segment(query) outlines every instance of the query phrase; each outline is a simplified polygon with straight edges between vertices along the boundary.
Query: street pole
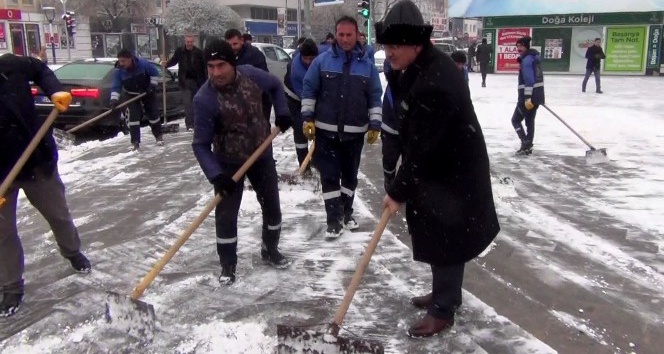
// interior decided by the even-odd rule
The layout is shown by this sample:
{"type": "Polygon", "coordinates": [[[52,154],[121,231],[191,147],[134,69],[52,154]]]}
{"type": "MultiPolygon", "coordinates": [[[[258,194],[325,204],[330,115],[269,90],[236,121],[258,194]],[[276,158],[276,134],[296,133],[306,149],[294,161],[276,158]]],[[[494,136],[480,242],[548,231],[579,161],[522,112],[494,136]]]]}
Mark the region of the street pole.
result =
{"type": "Polygon", "coordinates": [[[52,20],[50,20],[49,23],[50,39],[52,51],[53,64],[56,64],[56,60],[55,41],[55,37],[53,31],[52,20]]]}
{"type": "MultiPolygon", "coordinates": [[[[71,46],[70,41],[69,32],[67,31],[66,24],[65,25],[65,32],[67,48],[68,62],[71,62],[71,46]]],[[[63,8],[63,14],[66,14],[67,10],[66,9],[66,4],[67,0],[59,0],[62,2],[63,8]]]]}
{"type": "Polygon", "coordinates": [[[297,40],[302,37],[301,28],[301,0],[298,0],[297,5],[297,18],[296,16],[297,22],[297,40]]]}
{"type": "MultiPolygon", "coordinates": [[[[166,33],[164,23],[165,25],[166,5],[166,0],[161,1],[162,12],[161,16],[162,20],[161,26],[162,46],[162,52],[163,60],[165,61],[167,60],[166,55],[166,33]]],[[[163,67],[163,79],[162,85],[163,107],[163,113],[164,125],[166,122],[167,103],[166,80],[166,72],[167,68],[163,67]]]]}

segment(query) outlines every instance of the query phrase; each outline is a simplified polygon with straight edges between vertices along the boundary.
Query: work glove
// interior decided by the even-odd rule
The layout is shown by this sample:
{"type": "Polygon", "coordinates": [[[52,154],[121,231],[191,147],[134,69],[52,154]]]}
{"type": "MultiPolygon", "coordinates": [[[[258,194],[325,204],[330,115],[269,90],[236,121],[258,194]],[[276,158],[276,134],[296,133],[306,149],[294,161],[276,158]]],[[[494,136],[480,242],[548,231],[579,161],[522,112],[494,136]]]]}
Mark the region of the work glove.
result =
{"type": "Polygon", "coordinates": [[[215,178],[212,182],[214,186],[215,192],[223,196],[226,196],[232,193],[237,189],[239,184],[227,175],[223,174],[215,178]]]}
{"type": "Polygon", "coordinates": [[[367,140],[366,140],[368,144],[374,144],[377,140],[379,136],[380,132],[381,131],[373,130],[369,130],[367,133],[367,140]]]}
{"type": "Polygon", "coordinates": [[[277,115],[275,119],[275,125],[280,129],[282,133],[288,130],[292,125],[292,120],[290,116],[288,115],[277,115]]]}
{"type": "Polygon", "coordinates": [[[111,110],[115,110],[119,103],[119,100],[117,99],[111,99],[109,103],[109,109],[111,110]]]}
{"type": "Polygon", "coordinates": [[[524,103],[525,108],[528,110],[532,110],[535,106],[532,102],[531,98],[527,98],[524,103]]]}
{"type": "Polygon", "coordinates": [[[310,141],[314,140],[315,136],[315,132],[316,128],[315,129],[315,124],[312,120],[311,122],[305,122],[303,125],[303,133],[306,138],[310,141]]]}
{"type": "Polygon", "coordinates": [[[55,93],[51,96],[51,100],[53,103],[55,107],[59,112],[63,112],[67,111],[71,103],[72,99],[71,93],[69,92],[60,91],[55,93]]]}

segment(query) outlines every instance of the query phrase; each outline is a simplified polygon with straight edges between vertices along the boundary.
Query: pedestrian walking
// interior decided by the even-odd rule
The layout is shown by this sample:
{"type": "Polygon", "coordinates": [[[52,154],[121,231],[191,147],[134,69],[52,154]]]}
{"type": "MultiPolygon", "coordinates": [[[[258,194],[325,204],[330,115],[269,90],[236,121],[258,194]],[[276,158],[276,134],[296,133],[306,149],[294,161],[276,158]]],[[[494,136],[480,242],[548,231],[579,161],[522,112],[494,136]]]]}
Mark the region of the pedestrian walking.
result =
{"type": "Polygon", "coordinates": [[[158,83],[159,73],[154,64],[142,58],[135,57],[128,49],[124,48],[118,52],[117,56],[118,60],[115,65],[117,70],[115,71],[111,91],[109,108],[115,109],[121,100],[128,100],[142,93],[147,93],[142,98],[129,104],[129,122],[128,122],[133,150],[139,150],[141,141],[140,130],[141,122],[144,112],[147,116],[152,133],[156,140],[157,145],[163,146],[164,142],[161,127],[161,120],[158,114],[157,109],[156,91],[158,83]]]}
{"type": "Polygon", "coordinates": [[[587,60],[585,77],[584,77],[582,85],[582,92],[586,92],[587,83],[591,74],[594,74],[596,89],[596,93],[604,93],[601,89],[600,74],[601,60],[606,58],[606,57],[601,46],[601,38],[595,38],[593,45],[587,48],[585,56],[587,60]]]}
{"type": "MultiPolygon", "coordinates": [[[[222,285],[231,285],[236,279],[238,230],[237,226],[238,214],[243,195],[244,175],[237,183],[232,179],[233,175],[270,134],[270,119],[263,114],[262,95],[269,94],[275,107],[276,115],[275,124],[284,132],[292,125],[286,102],[282,83],[274,76],[250,65],[237,66],[236,56],[230,44],[222,40],[214,40],[206,46],[204,53],[209,77],[194,98],[195,121],[192,149],[207,179],[213,184],[215,193],[223,196],[222,201],[215,208],[215,218],[217,249],[222,269],[219,280],[222,285]]],[[[254,190],[263,213],[261,258],[275,268],[285,268],[292,262],[282,254],[278,248],[281,232],[281,214],[277,173],[271,145],[247,171],[246,175],[254,190]]]]}
{"type": "Polygon", "coordinates": [[[385,46],[386,53],[393,70],[387,78],[395,99],[396,114],[400,122],[399,135],[402,145],[402,162],[393,180],[387,187],[387,194],[384,199],[384,207],[395,213],[405,204],[408,229],[411,235],[414,260],[431,265],[433,283],[431,293],[411,299],[413,305],[427,310],[427,314],[408,329],[408,334],[413,337],[428,337],[453,327],[455,311],[462,303],[462,287],[465,263],[479,255],[497,235],[499,228],[492,194],[488,156],[482,131],[475,114],[468,87],[450,57],[434,48],[430,41],[432,26],[426,24],[417,6],[411,0],[404,0],[395,4],[388,12],[384,21],[376,24],[377,41],[385,46]]]}
{"type": "Polygon", "coordinates": [[[544,79],[541,67],[541,61],[539,53],[535,50],[530,48],[531,44],[531,37],[525,36],[516,41],[516,46],[519,54],[518,61],[520,66],[518,80],[518,101],[511,122],[521,142],[521,146],[516,153],[518,155],[528,155],[532,154],[535,130],[535,117],[539,106],[545,103],[544,86],[544,79]],[[525,132],[522,123],[525,120],[526,131],[525,132]]]}
{"type": "Polygon", "coordinates": [[[353,203],[365,134],[367,143],[374,144],[380,135],[382,106],[381,102],[382,88],[377,68],[369,58],[358,42],[358,26],[356,20],[349,16],[342,16],[336,23],[336,40],[329,50],[320,54],[312,63],[305,76],[302,97],[302,114],[304,121],[304,135],[310,140],[315,139],[314,164],[320,173],[323,196],[327,217],[326,237],[335,238],[341,236],[344,226],[351,231],[360,227],[353,215],[353,203]]]}
{"type": "Polygon", "coordinates": [[[482,79],[482,87],[486,87],[486,79],[492,54],[493,51],[491,47],[487,42],[487,38],[483,38],[480,45],[476,48],[476,56],[478,63],[479,61],[481,75],[482,79]]]}
{"type": "Polygon", "coordinates": [[[186,35],[184,39],[184,45],[176,49],[173,55],[168,61],[161,61],[165,68],[169,68],[177,64],[178,66],[178,80],[182,93],[185,112],[185,123],[187,131],[193,131],[194,118],[193,115],[193,98],[202,84],[207,79],[206,68],[203,56],[203,51],[194,45],[194,36],[190,35],[186,35]]]}
{"type": "MultiPolygon", "coordinates": [[[[65,196],[65,187],[57,170],[58,153],[53,134],[49,132],[41,141],[3,197],[0,207],[0,290],[2,297],[0,304],[0,317],[7,317],[16,313],[23,301],[24,293],[24,253],[17,227],[17,200],[21,189],[30,203],[37,209],[50,225],[61,255],[68,260],[75,271],[83,273],[91,272],[91,265],[88,259],[80,252],[81,242],[78,231],[73,222],[65,196]]],[[[64,112],[69,108],[72,98],[45,63],[38,58],[22,57],[11,54],[0,55],[0,152],[0,178],[4,180],[17,162],[45,121],[45,117],[37,116],[31,91],[31,82],[40,87],[59,111],[64,112]]]]}

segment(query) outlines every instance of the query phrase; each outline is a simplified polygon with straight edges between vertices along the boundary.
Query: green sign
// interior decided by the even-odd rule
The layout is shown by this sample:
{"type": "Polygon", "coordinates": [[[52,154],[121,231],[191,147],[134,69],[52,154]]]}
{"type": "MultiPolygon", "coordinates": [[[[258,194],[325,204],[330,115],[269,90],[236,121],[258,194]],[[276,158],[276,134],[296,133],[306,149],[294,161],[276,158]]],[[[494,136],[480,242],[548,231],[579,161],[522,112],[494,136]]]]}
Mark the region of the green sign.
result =
{"type": "Polygon", "coordinates": [[[482,37],[487,39],[487,44],[492,48],[492,52],[490,58],[488,69],[489,74],[494,72],[495,54],[494,50],[496,43],[496,30],[494,29],[483,29],[482,32],[482,37]]]}
{"type": "Polygon", "coordinates": [[[662,25],[652,25],[650,27],[648,43],[648,48],[646,66],[649,69],[659,69],[661,60],[660,56],[660,52],[662,37],[662,25]]]}
{"type": "Polygon", "coordinates": [[[579,26],[602,25],[656,24],[661,24],[664,16],[664,12],[637,12],[633,13],[602,13],[594,14],[590,13],[586,14],[582,13],[577,14],[553,15],[523,16],[485,17],[483,21],[484,28],[517,27],[564,27],[579,26]]]}
{"type": "Polygon", "coordinates": [[[607,27],[605,71],[624,72],[642,72],[643,70],[645,43],[646,45],[646,27],[607,27]]]}

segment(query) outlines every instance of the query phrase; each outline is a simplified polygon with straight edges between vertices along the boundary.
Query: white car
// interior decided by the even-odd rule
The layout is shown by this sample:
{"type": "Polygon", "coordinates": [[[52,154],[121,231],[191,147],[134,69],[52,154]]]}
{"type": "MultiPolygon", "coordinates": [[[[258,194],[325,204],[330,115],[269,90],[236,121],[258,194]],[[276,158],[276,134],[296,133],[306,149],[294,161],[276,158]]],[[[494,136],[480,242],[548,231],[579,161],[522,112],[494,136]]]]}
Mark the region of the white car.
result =
{"type": "Polygon", "coordinates": [[[283,48],[273,44],[252,42],[253,46],[258,48],[265,55],[268,68],[270,73],[276,76],[281,79],[283,79],[287,71],[287,64],[291,61],[291,57],[283,48]]]}
{"type": "Polygon", "coordinates": [[[374,53],[374,56],[375,64],[379,72],[383,72],[384,68],[384,62],[386,58],[385,51],[383,50],[379,50],[374,53]]]}
{"type": "Polygon", "coordinates": [[[291,58],[292,59],[295,52],[295,49],[284,49],[285,52],[288,53],[291,58]]]}

